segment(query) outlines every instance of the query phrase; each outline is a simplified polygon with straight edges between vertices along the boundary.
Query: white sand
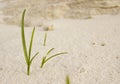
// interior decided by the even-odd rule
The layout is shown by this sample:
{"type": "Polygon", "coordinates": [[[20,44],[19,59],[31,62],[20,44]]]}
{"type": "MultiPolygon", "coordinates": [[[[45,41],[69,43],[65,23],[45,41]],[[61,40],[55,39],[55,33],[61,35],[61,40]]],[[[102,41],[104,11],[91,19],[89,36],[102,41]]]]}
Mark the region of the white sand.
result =
{"type": "MultiPolygon", "coordinates": [[[[69,74],[71,79],[71,84],[120,84],[120,15],[117,15],[113,16],[105,16],[95,17],[94,19],[84,20],[66,20],[64,19],[52,21],[51,24],[53,24],[55,29],[54,31],[49,31],[48,34],[47,45],[46,47],[42,46],[44,31],[41,31],[39,27],[36,29],[33,47],[33,54],[38,51],[40,52],[39,56],[34,60],[32,65],[31,66],[31,72],[30,76],[26,76],[26,66],[23,53],[21,41],[21,37],[20,28],[16,26],[12,26],[0,24],[0,84],[65,84],[65,77],[68,73],[69,74]],[[47,50],[54,47],[56,50],[52,53],[56,53],[62,51],[66,51],[70,54],[60,56],[51,60],[41,69],[39,67],[42,58],[47,50]]],[[[31,34],[32,29],[27,27],[25,31],[27,40],[28,41],[31,34]]]]}

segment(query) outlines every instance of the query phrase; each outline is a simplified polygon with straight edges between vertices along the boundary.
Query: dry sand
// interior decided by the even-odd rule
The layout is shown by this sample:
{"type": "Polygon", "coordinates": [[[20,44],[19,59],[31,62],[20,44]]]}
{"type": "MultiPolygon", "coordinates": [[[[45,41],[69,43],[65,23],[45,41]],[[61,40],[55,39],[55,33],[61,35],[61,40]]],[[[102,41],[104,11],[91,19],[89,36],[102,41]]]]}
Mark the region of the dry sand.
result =
{"type": "Polygon", "coordinates": [[[4,19],[3,19],[6,24],[15,24],[19,25],[20,23],[19,24],[21,17],[21,13],[26,7],[27,11],[27,21],[26,25],[29,26],[35,26],[33,25],[40,26],[41,24],[41,20],[48,20],[61,18],[74,19],[88,19],[97,15],[110,14],[119,14],[120,12],[120,0],[4,0],[0,1],[0,9],[3,13],[4,17],[5,15],[4,19]]]}
{"type": "MultiPolygon", "coordinates": [[[[26,76],[26,66],[22,49],[21,38],[20,28],[16,26],[12,26],[8,25],[0,24],[0,84],[65,84],[65,77],[68,73],[69,74],[71,79],[71,84],[119,84],[120,82],[120,15],[116,15],[112,16],[108,15],[103,15],[105,16],[98,16],[93,19],[85,20],[72,20],[68,19],[54,20],[50,23],[54,25],[54,31],[48,31],[47,47],[42,46],[44,34],[44,31],[41,31],[41,28],[36,28],[32,54],[33,54],[38,51],[40,52],[39,56],[34,60],[32,65],[31,68],[31,72],[30,76],[26,76]],[[39,66],[41,62],[41,58],[44,56],[46,51],[51,48],[55,48],[56,49],[53,53],[64,51],[66,51],[70,54],[60,56],[51,60],[41,69],[39,66]]],[[[27,28],[25,30],[27,42],[29,40],[32,29],[31,28],[27,28]]]]}

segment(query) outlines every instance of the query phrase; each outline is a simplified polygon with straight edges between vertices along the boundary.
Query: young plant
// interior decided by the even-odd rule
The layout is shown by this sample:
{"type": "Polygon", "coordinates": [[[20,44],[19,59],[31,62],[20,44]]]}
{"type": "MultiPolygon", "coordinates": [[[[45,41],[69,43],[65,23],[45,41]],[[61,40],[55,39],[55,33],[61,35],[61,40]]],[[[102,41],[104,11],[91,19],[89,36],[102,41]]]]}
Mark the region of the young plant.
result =
{"type": "Polygon", "coordinates": [[[33,57],[31,57],[32,45],[34,36],[35,28],[35,26],[33,29],[30,42],[29,47],[29,51],[27,52],[26,42],[25,38],[24,25],[24,19],[26,10],[25,8],[22,14],[21,28],[21,33],[22,43],[24,54],[25,59],[27,66],[27,75],[31,74],[30,73],[30,70],[31,64],[34,59],[39,53],[38,51],[33,57]]]}
{"type": "Polygon", "coordinates": [[[47,56],[55,49],[53,48],[51,49],[50,49],[42,59],[42,61],[40,67],[42,68],[46,62],[53,58],[63,54],[67,54],[67,52],[63,52],[55,54],[49,57],[47,56]],[[47,59],[47,57],[48,57],[48,58],[47,59]]]}
{"type": "Polygon", "coordinates": [[[70,79],[68,75],[66,77],[66,84],[70,84],[70,79]]]}
{"type": "Polygon", "coordinates": [[[44,41],[43,45],[46,46],[46,41],[47,37],[47,33],[46,31],[44,37],[44,41]]]}

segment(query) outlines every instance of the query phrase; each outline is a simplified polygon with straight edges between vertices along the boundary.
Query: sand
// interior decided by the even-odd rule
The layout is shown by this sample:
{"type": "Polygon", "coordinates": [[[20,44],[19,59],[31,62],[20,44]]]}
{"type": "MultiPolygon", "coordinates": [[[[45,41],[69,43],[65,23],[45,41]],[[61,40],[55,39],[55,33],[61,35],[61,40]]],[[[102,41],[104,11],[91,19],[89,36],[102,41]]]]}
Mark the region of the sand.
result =
{"type": "Polygon", "coordinates": [[[9,24],[16,25],[20,25],[21,13],[24,9],[27,9],[27,15],[26,19],[27,21],[26,25],[29,26],[35,26],[33,25],[40,26],[41,24],[41,20],[61,19],[63,18],[70,19],[89,19],[97,15],[104,15],[104,14],[108,15],[112,15],[119,14],[120,12],[120,0],[3,0],[1,1],[0,2],[0,9],[3,13],[4,16],[8,16],[3,18],[4,22],[4,23],[9,24]]]}
{"type": "MultiPolygon", "coordinates": [[[[41,30],[42,28],[38,27],[36,28],[34,41],[33,45],[33,49],[32,56],[35,52],[39,51],[40,53],[38,57],[34,60],[32,65],[31,66],[31,72],[30,76],[26,76],[26,66],[24,58],[24,56],[22,48],[21,37],[20,27],[16,26],[1,24],[0,25],[0,84],[65,84],[65,78],[68,73],[69,75],[71,80],[71,84],[119,84],[120,82],[120,22],[120,15],[104,15],[102,16],[98,16],[88,20],[82,20],[62,19],[54,20],[50,22],[54,27],[54,31],[48,31],[47,45],[44,48],[43,43],[43,39],[45,31],[41,30]],[[62,55],[51,60],[41,69],[40,67],[41,59],[45,54],[46,51],[50,49],[51,48],[56,48],[54,49],[56,50],[51,53],[54,54],[58,52],[65,51],[69,53],[65,55],[62,55]]],[[[26,36],[27,42],[29,42],[32,29],[32,27],[25,29],[26,36]]]]}

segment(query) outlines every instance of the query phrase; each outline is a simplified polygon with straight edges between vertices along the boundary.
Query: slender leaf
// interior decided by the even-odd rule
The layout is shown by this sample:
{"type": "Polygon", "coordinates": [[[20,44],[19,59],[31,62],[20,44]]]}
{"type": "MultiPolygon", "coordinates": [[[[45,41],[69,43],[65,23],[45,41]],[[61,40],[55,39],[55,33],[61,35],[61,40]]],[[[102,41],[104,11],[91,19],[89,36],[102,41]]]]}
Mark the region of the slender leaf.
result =
{"type": "Polygon", "coordinates": [[[32,47],[33,39],[34,38],[35,26],[32,32],[30,43],[29,48],[29,54],[28,57],[29,55],[29,60],[30,60],[32,47]]]}
{"type": "Polygon", "coordinates": [[[68,75],[66,77],[66,84],[70,84],[70,79],[68,75]]]}
{"type": "Polygon", "coordinates": [[[44,61],[46,62],[51,59],[59,55],[63,54],[67,54],[67,52],[61,52],[63,53],[58,53],[54,55],[51,56],[44,61]]]}
{"type": "Polygon", "coordinates": [[[42,68],[45,62],[46,58],[47,57],[43,57],[42,60],[41,66],[40,67],[42,68]]]}
{"type": "Polygon", "coordinates": [[[30,62],[30,66],[33,60],[39,53],[38,51],[31,59],[30,62]]]}
{"type": "Polygon", "coordinates": [[[28,65],[29,60],[28,62],[28,56],[27,51],[25,38],[24,29],[24,20],[26,9],[23,11],[22,17],[21,28],[22,41],[23,49],[26,62],[28,65]]]}
{"type": "Polygon", "coordinates": [[[42,45],[46,46],[46,45],[47,33],[45,32],[44,40],[44,44],[42,45]]]}
{"type": "Polygon", "coordinates": [[[51,48],[47,53],[46,55],[50,54],[54,49],[55,48],[51,48]]]}

